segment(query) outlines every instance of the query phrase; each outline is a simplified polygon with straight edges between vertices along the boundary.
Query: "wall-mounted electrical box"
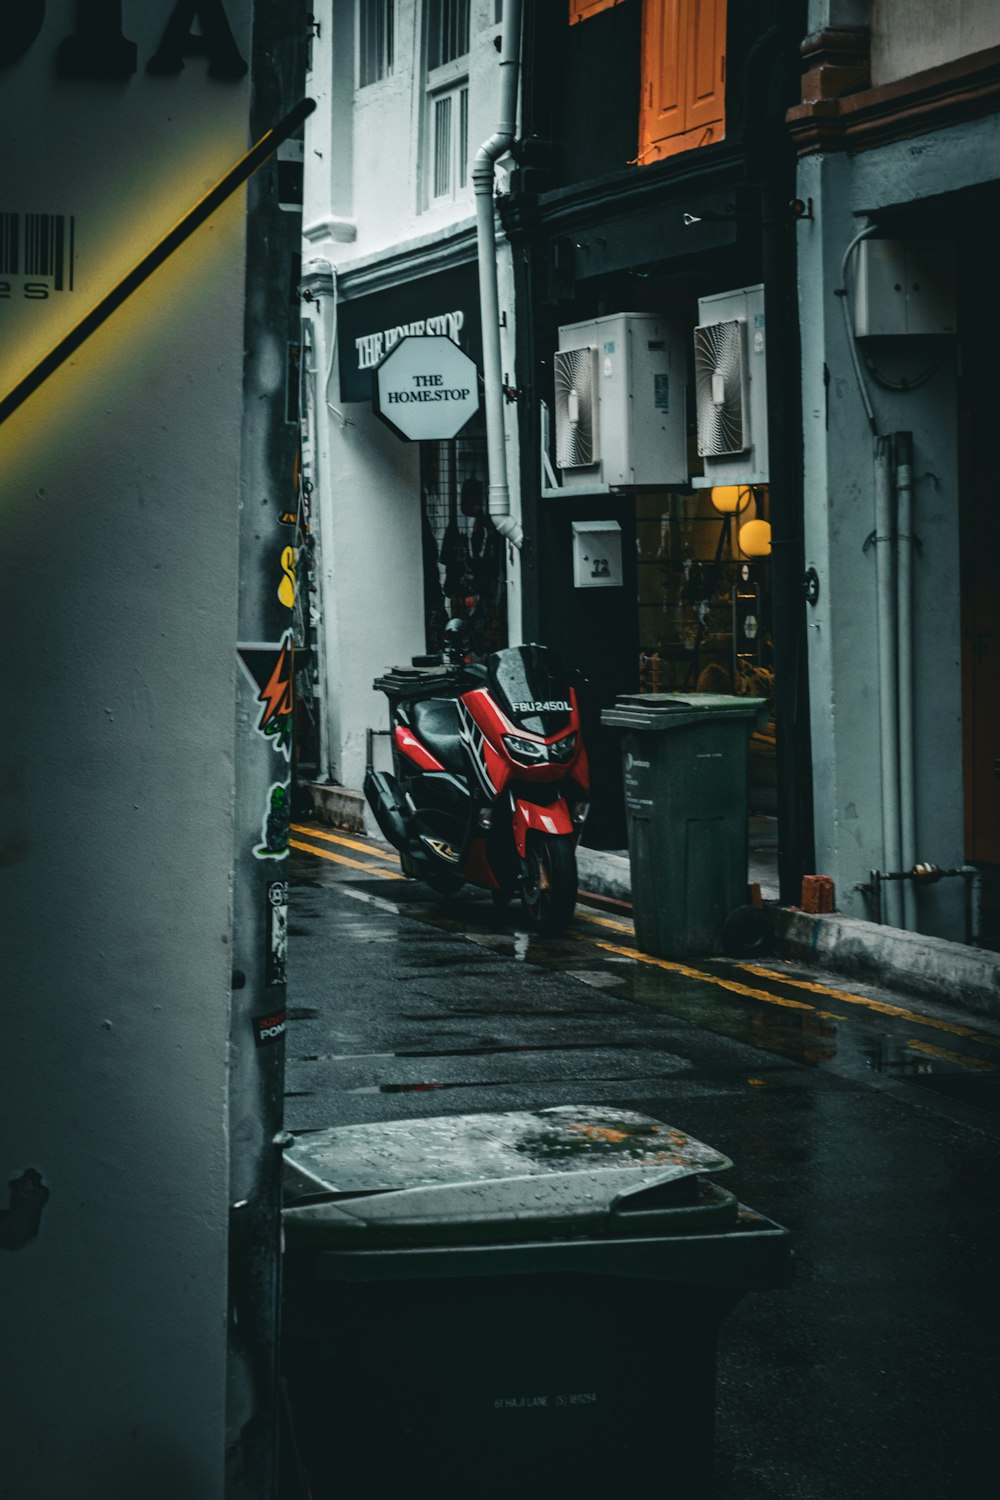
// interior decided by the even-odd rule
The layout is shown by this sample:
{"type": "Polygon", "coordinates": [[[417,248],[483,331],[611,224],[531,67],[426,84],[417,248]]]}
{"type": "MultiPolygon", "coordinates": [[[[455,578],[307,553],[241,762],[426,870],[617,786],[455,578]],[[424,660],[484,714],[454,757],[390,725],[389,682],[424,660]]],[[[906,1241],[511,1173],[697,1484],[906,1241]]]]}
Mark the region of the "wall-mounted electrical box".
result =
{"type": "Polygon", "coordinates": [[[687,372],[686,329],[677,320],[646,313],[622,313],[559,328],[559,347],[554,357],[555,391],[555,461],[563,490],[657,488],[688,481],[685,418],[687,372]]]}
{"type": "Polygon", "coordinates": [[[617,521],[572,522],[573,571],[574,587],[617,587],[623,584],[621,529],[617,521]]]}
{"type": "Polygon", "coordinates": [[[921,240],[904,241],[866,238],[857,245],[854,257],[853,311],[856,337],[955,334],[957,328],[955,252],[952,242],[921,240]]]}
{"type": "Polygon", "coordinates": [[[694,331],[695,386],[698,451],[704,462],[704,476],[692,479],[695,486],[768,483],[768,443],[765,317],[763,287],[757,285],[698,299],[699,322],[694,331]]]}

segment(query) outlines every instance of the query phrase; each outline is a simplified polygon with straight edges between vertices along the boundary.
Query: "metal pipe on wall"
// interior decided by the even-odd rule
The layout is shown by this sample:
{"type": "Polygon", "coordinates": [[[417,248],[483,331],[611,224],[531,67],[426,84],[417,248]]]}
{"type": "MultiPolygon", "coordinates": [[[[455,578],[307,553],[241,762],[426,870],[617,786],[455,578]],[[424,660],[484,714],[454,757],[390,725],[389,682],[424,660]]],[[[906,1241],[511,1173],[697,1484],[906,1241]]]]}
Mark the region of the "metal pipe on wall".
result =
{"type": "Polygon", "coordinates": [[[483,356],[484,399],[487,430],[487,457],[489,480],[488,512],[501,534],[519,548],[524,536],[519,520],[511,516],[506,447],[493,191],[496,160],[509,148],[515,136],[522,7],[521,0],[504,0],[500,68],[500,90],[497,128],[475,153],[472,175],[476,209],[478,262],[483,356]]]}
{"type": "MultiPolygon", "coordinates": [[[[303,488],[310,483],[314,495],[325,476],[321,475],[319,454],[321,450],[317,387],[321,369],[318,360],[325,356],[326,338],[316,339],[312,320],[306,316],[302,320],[301,348],[302,370],[300,413],[302,468],[301,481],[303,488]]],[[[320,780],[330,779],[329,727],[326,709],[327,653],[322,623],[313,629],[313,644],[316,656],[317,676],[322,688],[317,714],[318,736],[318,776],[320,780]]],[[[312,563],[318,594],[318,617],[322,621],[325,586],[321,558],[322,544],[318,527],[313,526],[312,534],[312,563]]],[[[309,610],[309,600],[303,608],[309,610]]],[[[332,275],[330,291],[332,296],[332,275]]]]}
{"type": "MultiPolygon", "coordinates": [[[[888,437],[879,437],[876,417],[861,366],[851,315],[847,273],[851,256],[860,242],[878,231],[870,224],[852,239],[842,257],[840,293],[849,353],[869,425],[875,437],[874,471],[879,683],[880,769],[883,838],[882,861],[885,872],[895,875],[916,866],[916,817],[914,707],[912,468],[913,433],[900,432],[888,437]]],[[[918,929],[918,899],[913,880],[889,881],[879,919],[910,930],[918,929]]]]}
{"type": "Polygon", "coordinates": [[[795,292],[795,228],[786,211],[790,188],[776,173],[762,191],[762,268],[768,324],[766,345],[768,417],[771,432],[787,434],[781,442],[772,443],[770,462],[772,545],[772,602],[774,625],[774,710],[777,729],[777,812],[780,831],[778,861],[780,900],[791,905],[800,902],[803,874],[816,870],[812,831],[813,818],[805,604],[802,582],[805,571],[799,369],[799,338],[795,292]]]}
{"type": "MultiPolygon", "coordinates": [[[[912,870],[917,862],[916,845],[915,747],[914,728],[913,559],[914,555],[912,467],[913,459],[913,440],[911,432],[896,432],[892,438],[896,504],[896,606],[898,721],[898,764],[901,870],[912,870]]],[[[903,924],[909,931],[917,930],[918,899],[915,882],[903,881],[903,924]]]]}
{"type": "MultiPolygon", "coordinates": [[[[874,456],[875,530],[877,609],[877,643],[880,739],[880,772],[884,866],[887,871],[900,870],[899,736],[897,676],[898,645],[894,558],[893,554],[891,438],[876,437],[874,456]]],[[[897,884],[890,883],[885,893],[884,918],[890,926],[899,927],[901,922],[901,903],[897,884]]]]}

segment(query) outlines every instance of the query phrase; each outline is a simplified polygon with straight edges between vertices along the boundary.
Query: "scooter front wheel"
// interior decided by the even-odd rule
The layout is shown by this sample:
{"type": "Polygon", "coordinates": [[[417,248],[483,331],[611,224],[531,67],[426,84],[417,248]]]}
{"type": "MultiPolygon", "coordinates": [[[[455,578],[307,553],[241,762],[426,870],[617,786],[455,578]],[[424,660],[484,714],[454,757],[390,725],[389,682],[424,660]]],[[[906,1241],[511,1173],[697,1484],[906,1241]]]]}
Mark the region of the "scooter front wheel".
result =
{"type": "Polygon", "coordinates": [[[521,877],[521,897],[529,922],[533,929],[544,935],[555,935],[563,932],[570,922],[575,908],[577,893],[577,871],[573,840],[567,836],[529,834],[521,877]]]}

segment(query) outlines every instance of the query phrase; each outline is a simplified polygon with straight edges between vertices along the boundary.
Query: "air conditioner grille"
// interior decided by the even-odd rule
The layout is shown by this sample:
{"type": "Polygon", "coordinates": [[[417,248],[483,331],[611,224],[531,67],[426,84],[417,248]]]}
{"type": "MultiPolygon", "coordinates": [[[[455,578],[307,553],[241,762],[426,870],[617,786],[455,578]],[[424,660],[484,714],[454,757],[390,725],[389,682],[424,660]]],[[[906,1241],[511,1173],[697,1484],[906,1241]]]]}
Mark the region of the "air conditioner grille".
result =
{"type": "Polygon", "coordinates": [[[742,318],[696,326],[694,335],[698,454],[704,456],[719,456],[742,453],[750,447],[745,352],[745,322],[742,318]]]}
{"type": "Polygon", "coordinates": [[[596,411],[596,349],[591,346],[577,349],[556,351],[554,357],[556,438],[556,464],[561,469],[584,467],[595,464],[599,457],[596,411]]]}

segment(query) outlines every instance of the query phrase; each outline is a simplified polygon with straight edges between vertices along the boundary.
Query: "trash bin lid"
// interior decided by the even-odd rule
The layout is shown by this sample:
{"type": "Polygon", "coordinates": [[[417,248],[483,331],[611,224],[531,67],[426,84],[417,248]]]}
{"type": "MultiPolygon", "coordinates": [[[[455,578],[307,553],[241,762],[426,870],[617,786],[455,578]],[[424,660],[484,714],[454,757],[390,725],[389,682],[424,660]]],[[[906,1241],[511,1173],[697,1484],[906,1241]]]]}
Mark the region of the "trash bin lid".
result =
{"type": "Polygon", "coordinates": [[[683,694],[671,693],[622,694],[616,699],[614,707],[601,711],[601,724],[607,727],[648,729],[656,731],[672,729],[699,722],[717,722],[727,719],[752,719],[755,727],[763,727],[770,714],[770,700],[760,697],[702,693],[683,694]]]}
{"type": "Polygon", "coordinates": [[[332,1246],[372,1240],[458,1242],[536,1237],[547,1234],[633,1232],[652,1215],[660,1232],[698,1218],[699,1228],[736,1212],[733,1196],[698,1180],[699,1174],[729,1168],[731,1159],[664,1122],[630,1111],[598,1106],[563,1106],[539,1111],[468,1115],[334,1128],[307,1136],[286,1153],[286,1230],[295,1240],[332,1246]]]}

